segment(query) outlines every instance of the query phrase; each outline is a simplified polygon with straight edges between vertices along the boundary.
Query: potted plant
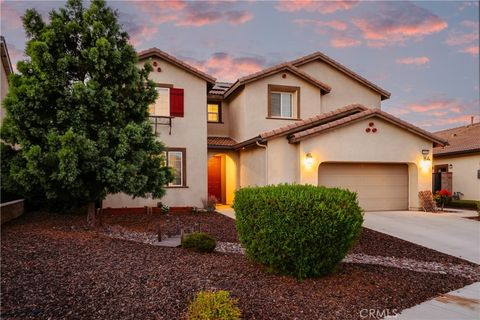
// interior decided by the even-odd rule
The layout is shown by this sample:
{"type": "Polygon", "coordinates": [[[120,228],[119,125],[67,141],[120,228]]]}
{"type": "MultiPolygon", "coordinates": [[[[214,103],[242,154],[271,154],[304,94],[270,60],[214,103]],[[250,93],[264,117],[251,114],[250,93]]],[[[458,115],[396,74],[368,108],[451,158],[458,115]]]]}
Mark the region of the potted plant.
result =
{"type": "Polygon", "coordinates": [[[444,206],[451,200],[452,193],[445,189],[440,189],[442,190],[437,191],[434,197],[434,199],[436,202],[438,207],[440,207],[442,211],[444,210],[444,206]]]}

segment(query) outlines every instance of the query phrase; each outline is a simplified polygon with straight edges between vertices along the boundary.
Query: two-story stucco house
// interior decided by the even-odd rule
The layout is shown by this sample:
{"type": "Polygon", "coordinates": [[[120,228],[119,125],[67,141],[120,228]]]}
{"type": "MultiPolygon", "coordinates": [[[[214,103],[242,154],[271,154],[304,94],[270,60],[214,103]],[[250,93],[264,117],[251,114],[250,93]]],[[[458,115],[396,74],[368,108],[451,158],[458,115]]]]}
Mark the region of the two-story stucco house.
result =
{"type": "Polygon", "coordinates": [[[154,68],[150,78],[158,84],[159,96],[156,103],[150,107],[154,129],[168,148],[168,164],[177,170],[175,181],[168,185],[166,197],[159,199],[132,198],[122,194],[109,195],[103,203],[105,208],[156,206],[159,201],[173,207],[200,206],[207,195],[214,195],[221,203],[232,204],[235,191],[240,187],[284,183],[294,183],[344,187],[358,192],[360,204],[366,210],[400,210],[419,208],[418,191],[431,189],[432,180],[431,159],[433,146],[444,146],[445,141],[421,129],[381,111],[381,101],[390,97],[390,93],[332,59],[319,52],[285,63],[239,79],[234,83],[217,83],[214,78],[173,57],[158,49],[154,48],[139,53],[139,65],[151,58],[154,68]]]}

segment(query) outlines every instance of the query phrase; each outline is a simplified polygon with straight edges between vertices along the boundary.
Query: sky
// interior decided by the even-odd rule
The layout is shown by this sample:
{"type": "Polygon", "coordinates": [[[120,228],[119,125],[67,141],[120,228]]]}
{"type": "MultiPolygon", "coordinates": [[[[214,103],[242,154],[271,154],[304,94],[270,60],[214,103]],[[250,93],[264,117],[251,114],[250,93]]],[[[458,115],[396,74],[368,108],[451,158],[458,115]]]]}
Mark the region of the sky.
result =
{"type": "MultiPolygon", "coordinates": [[[[234,81],[238,78],[260,70],[319,50],[393,94],[381,103],[383,110],[429,131],[434,131],[469,124],[472,115],[477,123],[480,119],[479,79],[479,1],[472,1],[284,1],[140,1],[107,1],[107,4],[118,11],[120,23],[129,34],[131,42],[138,51],[153,47],[159,48],[216,77],[218,81],[234,81]]],[[[46,19],[50,10],[63,6],[65,1],[16,1],[0,0],[1,12],[1,33],[6,40],[12,62],[27,58],[23,55],[26,39],[20,18],[27,8],[36,8],[46,19]]]]}

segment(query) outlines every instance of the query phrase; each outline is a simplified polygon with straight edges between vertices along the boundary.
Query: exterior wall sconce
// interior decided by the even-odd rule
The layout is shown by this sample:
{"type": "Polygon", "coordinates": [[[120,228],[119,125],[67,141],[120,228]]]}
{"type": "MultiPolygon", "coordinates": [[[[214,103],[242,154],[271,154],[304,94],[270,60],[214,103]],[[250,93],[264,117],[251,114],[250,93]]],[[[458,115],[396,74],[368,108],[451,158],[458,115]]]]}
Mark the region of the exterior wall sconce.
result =
{"type": "Polygon", "coordinates": [[[453,164],[449,164],[449,169],[453,169],[453,164]]]}
{"type": "Polygon", "coordinates": [[[304,160],[304,165],[310,167],[312,164],[313,166],[314,160],[311,153],[307,153],[306,156],[306,158],[304,160]]]}
{"type": "Polygon", "coordinates": [[[423,172],[428,172],[431,168],[431,164],[432,162],[429,155],[431,150],[425,149],[422,150],[423,159],[419,162],[421,168],[423,172]]]}
{"type": "Polygon", "coordinates": [[[429,156],[430,151],[427,149],[423,149],[422,151],[423,159],[427,161],[430,161],[431,160],[429,156]]]}

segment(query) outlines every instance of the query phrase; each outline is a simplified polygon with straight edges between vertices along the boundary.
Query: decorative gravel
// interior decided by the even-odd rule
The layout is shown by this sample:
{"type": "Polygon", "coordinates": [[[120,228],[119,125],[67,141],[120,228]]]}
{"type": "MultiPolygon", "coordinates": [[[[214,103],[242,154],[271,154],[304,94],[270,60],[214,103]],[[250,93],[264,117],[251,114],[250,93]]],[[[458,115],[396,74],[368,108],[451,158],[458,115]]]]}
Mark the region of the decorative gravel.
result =
{"type": "MultiPolygon", "coordinates": [[[[194,294],[201,290],[228,290],[238,300],[243,319],[359,319],[362,309],[396,309],[397,312],[444,293],[471,284],[473,280],[447,273],[416,272],[406,269],[361,263],[341,263],[335,273],[327,277],[298,281],[289,277],[268,273],[262,267],[252,263],[242,255],[221,253],[201,254],[178,248],[166,248],[112,238],[85,228],[85,217],[37,213],[25,215],[2,226],[1,243],[1,319],[182,319],[194,294]]],[[[232,235],[234,223],[214,215],[205,215],[200,218],[206,229],[214,230],[219,243],[239,241],[232,235]]],[[[147,232],[138,222],[122,217],[126,229],[137,232],[147,232]]],[[[187,215],[184,220],[189,223],[195,220],[187,215]]],[[[371,251],[364,243],[365,254],[371,251]]],[[[460,264],[471,265],[459,259],[460,264]]]]}

